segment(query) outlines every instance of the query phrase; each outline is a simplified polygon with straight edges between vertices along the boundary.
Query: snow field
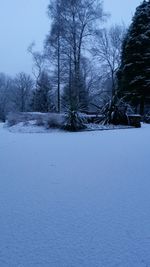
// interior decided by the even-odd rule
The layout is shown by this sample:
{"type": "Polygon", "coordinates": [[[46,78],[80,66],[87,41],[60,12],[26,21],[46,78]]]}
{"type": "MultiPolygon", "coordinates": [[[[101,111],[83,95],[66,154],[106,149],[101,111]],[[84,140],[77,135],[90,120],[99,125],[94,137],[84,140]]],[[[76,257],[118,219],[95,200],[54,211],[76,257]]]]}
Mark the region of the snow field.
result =
{"type": "Polygon", "coordinates": [[[1,123],[0,128],[0,246],[0,266],[21,267],[140,267],[150,266],[150,180],[149,168],[150,148],[149,138],[150,134],[150,125],[143,125],[142,129],[133,129],[76,133],[55,132],[51,133],[12,133],[3,128],[1,123]]]}

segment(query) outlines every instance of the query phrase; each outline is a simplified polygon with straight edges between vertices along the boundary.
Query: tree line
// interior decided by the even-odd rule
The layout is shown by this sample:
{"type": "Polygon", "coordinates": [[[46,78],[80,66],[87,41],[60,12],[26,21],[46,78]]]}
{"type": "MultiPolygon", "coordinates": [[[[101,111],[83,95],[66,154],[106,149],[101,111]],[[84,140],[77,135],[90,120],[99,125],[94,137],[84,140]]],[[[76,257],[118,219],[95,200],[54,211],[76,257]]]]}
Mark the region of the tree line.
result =
{"type": "Polygon", "coordinates": [[[102,111],[104,106],[109,102],[115,105],[114,99],[122,99],[133,107],[135,112],[144,113],[145,102],[149,94],[149,73],[150,69],[149,64],[150,53],[149,49],[150,35],[150,1],[145,1],[137,8],[129,29],[125,29],[124,25],[115,25],[108,28],[104,24],[109,18],[109,14],[104,12],[102,2],[97,0],[50,0],[48,8],[48,15],[50,23],[50,29],[45,39],[42,53],[35,51],[34,43],[29,46],[28,51],[31,55],[33,60],[33,71],[32,76],[22,72],[17,75],[13,78],[9,77],[2,73],[0,75],[0,118],[4,120],[8,112],[13,111],[24,112],[28,111],[47,112],[63,112],[68,110],[77,111],[88,113],[102,111]]]}

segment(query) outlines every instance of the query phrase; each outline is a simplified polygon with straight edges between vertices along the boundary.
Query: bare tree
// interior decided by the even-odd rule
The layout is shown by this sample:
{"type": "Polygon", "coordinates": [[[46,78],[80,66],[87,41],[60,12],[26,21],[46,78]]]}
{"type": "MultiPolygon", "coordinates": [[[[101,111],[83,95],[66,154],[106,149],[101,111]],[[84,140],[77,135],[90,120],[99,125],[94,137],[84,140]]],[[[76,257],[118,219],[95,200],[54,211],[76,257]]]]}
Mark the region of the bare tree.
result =
{"type": "Polygon", "coordinates": [[[42,72],[45,68],[45,58],[44,54],[41,53],[37,51],[34,51],[35,44],[34,42],[30,44],[28,48],[28,52],[31,54],[33,61],[33,63],[32,72],[35,79],[35,83],[37,86],[38,82],[38,78],[39,79],[42,72]]]}
{"type": "Polygon", "coordinates": [[[33,87],[34,82],[33,81],[30,75],[28,75],[23,72],[22,72],[18,74],[17,75],[14,80],[14,84],[12,100],[13,101],[15,106],[16,106],[16,110],[20,112],[24,112],[29,110],[30,99],[33,87]]]}
{"type": "MultiPolygon", "coordinates": [[[[52,26],[51,32],[48,40],[54,40],[57,63],[58,85],[58,102],[59,102],[60,96],[61,69],[61,65],[67,66],[67,72],[68,76],[67,80],[70,88],[69,92],[71,92],[72,98],[78,102],[79,102],[80,88],[83,79],[82,75],[81,64],[82,53],[88,45],[86,43],[91,36],[95,33],[95,28],[97,28],[98,22],[102,21],[104,15],[101,2],[96,0],[71,0],[69,1],[65,0],[61,0],[57,1],[51,0],[49,8],[50,13],[49,13],[53,21],[52,26]],[[63,61],[63,64],[60,63],[63,61]]],[[[58,111],[60,108],[59,104],[58,105],[58,111]]]]}
{"type": "Polygon", "coordinates": [[[5,121],[6,117],[8,113],[9,112],[13,110],[14,106],[13,107],[12,96],[13,80],[8,76],[2,73],[0,73],[0,120],[5,121]]]}
{"type": "Polygon", "coordinates": [[[105,72],[106,73],[108,74],[107,79],[108,77],[111,79],[112,87],[112,95],[114,94],[115,88],[115,78],[116,72],[120,64],[120,60],[122,43],[125,33],[125,26],[116,25],[109,28],[111,29],[106,29],[100,30],[96,32],[95,46],[96,47],[92,48],[92,53],[98,60],[105,72]]]}
{"type": "Polygon", "coordinates": [[[51,62],[49,63],[55,62],[54,72],[55,82],[56,80],[57,94],[57,111],[60,112],[61,105],[60,101],[61,101],[60,95],[61,83],[62,57],[63,50],[62,49],[62,37],[64,28],[63,27],[63,22],[61,14],[62,12],[62,1],[60,0],[57,1],[51,0],[49,5],[48,8],[48,15],[51,20],[52,18],[52,22],[51,29],[49,35],[47,35],[45,42],[45,52],[47,59],[51,62]]]}
{"type": "Polygon", "coordinates": [[[101,2],[90,0],[81,0],[83,1],[76,0],[72,0],[67,3],[66,8],[64,12],[64,17],[66,28],[65,38],[69,45],[71,50],[72,56],[72,62],[74,82],[73,87],[74,95],[77,99],[77,101],[79,97],[79,93],[81,74],[81,61],[83,48],[85,48],[86,41],[92,36],[95,31],[96,23],[97,20],[101,21],[103,17],[103,14],[101,2]]]}

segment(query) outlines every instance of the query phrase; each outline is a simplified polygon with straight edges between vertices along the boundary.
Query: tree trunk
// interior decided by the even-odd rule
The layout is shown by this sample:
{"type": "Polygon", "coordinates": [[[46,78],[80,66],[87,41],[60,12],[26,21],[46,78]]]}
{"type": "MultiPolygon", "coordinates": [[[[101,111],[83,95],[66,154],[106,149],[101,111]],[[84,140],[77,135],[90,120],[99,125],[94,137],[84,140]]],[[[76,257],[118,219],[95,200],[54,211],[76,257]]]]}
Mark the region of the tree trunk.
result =
{"type": "Polygon", "coordinates": [[[143,116],[144,114],[145,101],[145,97],[143,96],[141,96],[140,103],[140,115],[143,116]]]}
{"type": "Polygon", "coordinates": [[[56,78],[58,78],[57,85],[57,95],[58,109],[58,113],[60,113],[60,38],[58,35],[58,52],[57,50],[58,54],[58,71],[57,69],[58,73],[58,77],[56,78]]]}

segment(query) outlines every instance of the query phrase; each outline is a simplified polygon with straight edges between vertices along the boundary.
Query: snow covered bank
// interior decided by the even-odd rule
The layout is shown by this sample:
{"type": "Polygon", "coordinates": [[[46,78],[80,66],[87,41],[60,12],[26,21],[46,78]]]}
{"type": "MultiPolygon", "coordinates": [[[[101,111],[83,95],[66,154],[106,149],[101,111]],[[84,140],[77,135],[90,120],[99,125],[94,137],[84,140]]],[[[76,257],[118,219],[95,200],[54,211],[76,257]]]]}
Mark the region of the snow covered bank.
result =
{"type": "Polygon", "coordinates": [[[0,266],[5,267],[31,267],[35,266],[44,267],[131,267],[145,267],[150,265],[150,185],[149,165],[150,151],[149,137],[150,133],[150,125],[144,125],[141,129],[72,133],[64,133],[27,134],[11,133],[0,124],[0,212],[1,216],[0,223],[0,266]]]}
{"type": "MultiPolygon", "coordinates": [[[[64,130],[55,128],[47,128],[44,126],[37,126],[36,121],[32,120],[34,121],[22,122],[9,127],[6,122],[5,126],[4,124],[4,128],[5,128],[9,131],[15,133],[43,133],[60,132],[64,132],[64,130]]],[[[92,123],[88,123],[90,124],[87,124],[87,128],[86,128],[81,131],[92,131],[107,130],[124,129],[134,128],[132,126],[114,125],[105,125],[92,123]]]]}

